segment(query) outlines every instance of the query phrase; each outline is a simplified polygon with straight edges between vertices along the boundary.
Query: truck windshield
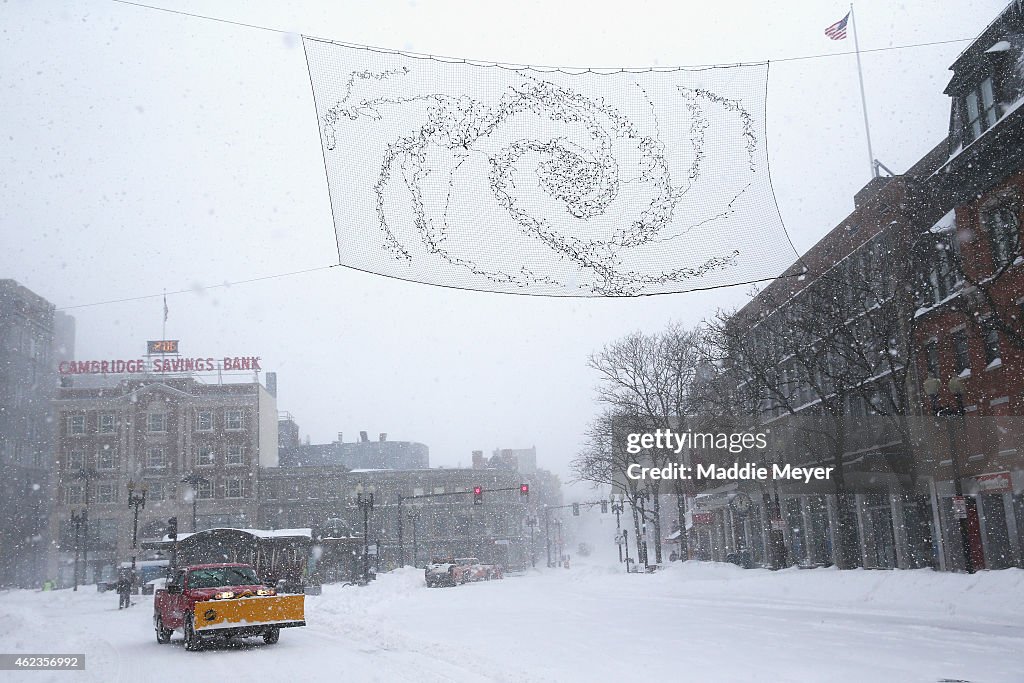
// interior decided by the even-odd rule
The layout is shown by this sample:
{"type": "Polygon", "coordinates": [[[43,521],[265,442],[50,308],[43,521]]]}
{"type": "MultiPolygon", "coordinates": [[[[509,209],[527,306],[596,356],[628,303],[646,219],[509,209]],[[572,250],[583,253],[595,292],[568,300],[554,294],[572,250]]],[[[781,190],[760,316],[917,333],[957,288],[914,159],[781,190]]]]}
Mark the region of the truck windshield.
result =
{"type": "Polygon", "coordinates": [[[188,588],[210,588],[226,586],[249,585],[254,585],[259,583],[253,569],[248,567],[228,567],[193,570],[189,575],[188,588]]]}

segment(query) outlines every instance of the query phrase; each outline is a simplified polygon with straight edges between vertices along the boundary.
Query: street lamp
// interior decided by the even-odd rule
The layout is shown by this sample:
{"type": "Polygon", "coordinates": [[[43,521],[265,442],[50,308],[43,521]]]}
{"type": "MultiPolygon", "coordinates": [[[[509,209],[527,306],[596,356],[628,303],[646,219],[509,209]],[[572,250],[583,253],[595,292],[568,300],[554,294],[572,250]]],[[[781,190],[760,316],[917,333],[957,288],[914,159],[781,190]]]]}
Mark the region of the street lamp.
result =
{"type": "Polygon", "coordinates": [[[649,489],[643,488],[636,491],[636,499],[639,504],[640,517],[641,523],[641,533],[640,544],[638,544],[638,553],[639,557],[638,560],[644,563],[645,569],[649,569],[647,539],[646,518],[645,501],[649,498],[649,489]]]}
{"type": "MultiPolygon", "coordinates": [[[[620,516],[624,509],[623,496],[620,494],[617,496],[613,493],[610,497],[611,510],[616,516],[616,530],[617,538],[621,538],[622,534],[620,520],[620,516]]],[[[619,563],[623,562],[622,547],[622,543],[621,540],[618,544],[619,563]]]]}
{"type": "Polygon", "coordinates": [[[144,482],[141,488],[141,495],[135,494],[135,484],[133,480],[129,480],[127,484],[128,494],[128,506],[134,509],[133,534],[132,547],[133,551],[132,560],[133,577],[136,569],[136,555],[134,551],[137,547],[137,536],[139,509],[145,507],[146,497],[148,486],[144,482]]]}
{"type": "Polygon", "coordinates": [[[184,476],[181,481],[190,485],[192,489],[192,533],[198,532],[197,525],[197,503],[199,495],[199,484],[210,483],[209,480],[198,473],[193,472],[184,476]]]}
{"type": "Polygon", "coordinates": [[[368,496],[364,496],[364,490],[362,484],[359,484],[356,489],[356,503],[363,514],[364,524],[364,543],[363,580],[364,584],[369,581],[368,538],[368,517],[374,506],[374,497],[375,487],[371,486],[368,490],[368,496]]]}
{"type": "Polygon", "coordinates": [[[534,517],[529,517],[526,522],[530,529],[530,538],[531,560],[531,567],[536,568],[536,557],[534,539],[534,529],[537,524],[537,519],[534,517]]]}
{"type": "Polygon", "coordinates": [[[923,383],[924,390],[931,402],[932,409],[935,416],[950,418],[945,421],[947,429],[948,446],[952,466],[955,495],[959,503],[964,505],[964,512],[957,511],[965,569],[970,574],[976,573],[971,552],[969,528],[966,509],[966,500],[963,495],[962,478],[959,460],[956,450],[952,417],[958,416],[962,419],[965,414],[963,396],[965,389],[962,380],[957,376],[953,376],[948,383],[949,391],[955,396],[956,406],[939,406],[938,395],[941,388],[941,382],[938,378],[930,376],[923,383]]]}
{"type": "Polygon", "coordinates": [[[87,577],[88,563],[89,537],[87,513],[89,502],[90,481],[98,477],[97,471],[90,467],[83,467],[75,475],[77,479],[84,481],[84,503],[85,507],[83,510],[83,530],[82,534],[84,541],[82,551],[82,577],[84,583],[87,577]]]}
{"type": "Polygon", "coordinates": [[[83,508],[81,512],[77,514],[73,509],[71,513],[71,521],[75,528],[75,542],[74,576],[73,578],[74,586],[73,590],[78,591],[79,575],[79,564],[80,534],[82,527],[87,524],[88,514],[88,510],[83,508]]]}
{"type": "Polygon", "coordinates": [[[417,533],[417,528],[420,517],[419,512],[408,514],[408,518],[412,525],[412,533],[413,551],[412,562],[414,567],[416,567],[418,558],[417,533]]]}

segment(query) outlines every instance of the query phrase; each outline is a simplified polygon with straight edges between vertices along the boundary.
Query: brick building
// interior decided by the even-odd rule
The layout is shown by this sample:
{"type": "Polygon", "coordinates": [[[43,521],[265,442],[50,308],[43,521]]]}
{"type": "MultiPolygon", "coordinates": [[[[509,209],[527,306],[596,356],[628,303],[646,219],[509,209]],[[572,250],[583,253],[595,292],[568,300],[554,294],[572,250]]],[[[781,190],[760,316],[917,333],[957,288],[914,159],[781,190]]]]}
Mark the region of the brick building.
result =
{"type": "Polygon", "coordinates": [[[47,574],[65,586],[73,582],[74,530],[70,522],[72,511],[88,510],[87,540],[80,545],[89,557],[82,576],[88,582],[109,575],[117,563],[131,558],[133,512],[127,505],[128,482],[147,487],[146,504],[139,516],[139,540],[161,536],[168,518],[178,516],[181,531],[193,530],[192,513],[195,508],[198,529],[226,526],[249,527],[256,518],[256,484],[259,467],[277,467],[277,401],[259,382],[206,384],[193,377],[159,377],[149,374],[118,381],[115,385],[83,388],[64,385],[56,400],[55,493],[49,526],[56,543],[51,554],[47,574]],[[199,475],[195,487],[183,481],[185,475],[199,475]]]}

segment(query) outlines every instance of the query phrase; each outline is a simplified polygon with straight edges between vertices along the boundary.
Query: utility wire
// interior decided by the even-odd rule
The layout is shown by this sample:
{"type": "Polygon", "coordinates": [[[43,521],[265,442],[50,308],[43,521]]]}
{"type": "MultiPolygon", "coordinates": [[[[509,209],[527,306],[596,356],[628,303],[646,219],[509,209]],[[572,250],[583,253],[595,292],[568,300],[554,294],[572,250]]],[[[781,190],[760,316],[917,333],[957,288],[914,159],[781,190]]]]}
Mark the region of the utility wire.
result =
{"type": "MultiPolygon", "coordinates": [[[[161,7],[125,0],[111,0],[117,3],[157,11],[281,34],[290,34],[295,32],[276,28],[161,7]]],[[[452,61],[462,61],[480,64],[501,64],[490,60],[479,60],[401,51],[380,47],[347,43],[340,41],[320,39],[351,47],[394,54],[452,61]]],[[[861,53],[870,53],[919,48],[956,43],[971,42],[973,38],[954,39],[863,49],[861,53]]],[[[522,65],[522,68],[532,68],[546,70],[564,70],[617,71],[670,70],[674,67],[608,68],[596,68],[584,69],[580,67],[562,66],[522,65]]],[[[855,50],[784,57],[766,60],[772,62],[783,62],[807,60],[857,54],[855,50]]],[[[689,65],[675,68],[704,68],[718,66],[741,66],[765,63],[761,61],[724,64],[701,64],[689,65]]]]}
{"type": "MultiPolygon", "coordinates": [[[[342,264],[331,264],[331,265],[315,267],[307,269],[258,277],[230,282],[226,282],[205,286],[197,289],[201,291],[219,288],[226,288],[239,285],[287,277],[336,268],[342,264]]],[[[189,288],[150,294],[102,301],[61,307],[57,309],[61,311],[82,308],[152,299],[163,296],[192,293],[196,292],[197,288],[189,288]]]]}

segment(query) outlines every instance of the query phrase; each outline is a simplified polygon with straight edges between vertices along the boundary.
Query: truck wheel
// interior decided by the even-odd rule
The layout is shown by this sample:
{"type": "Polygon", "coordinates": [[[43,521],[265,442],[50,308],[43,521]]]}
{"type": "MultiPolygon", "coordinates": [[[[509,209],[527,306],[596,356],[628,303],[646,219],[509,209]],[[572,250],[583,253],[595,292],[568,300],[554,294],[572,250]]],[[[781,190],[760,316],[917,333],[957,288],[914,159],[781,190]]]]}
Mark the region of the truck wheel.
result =
{"type": "Polygon", "coordinates": [[[155,620],[155,625],[156,639],[159,644],[166,644],[170,641],[173,631],[169,629],[164,629],[161,617],[158,615],[155,620]]]}
{"type": "Polygon", "coordinates": [[[279,641],[280,633],[280,628],[275,627],[265,630],[263,636],[264,642],[269,645],[275,644],[279,641]]]}
{"type": "Polygon", "coordinates": [[[195,632],[194,625],[194,618],[192,613],[188,613],[185,618],[184,627],[185,648],[189,651],[197,651],[201,649],[202,645],[201,637],[195,632]]]}

